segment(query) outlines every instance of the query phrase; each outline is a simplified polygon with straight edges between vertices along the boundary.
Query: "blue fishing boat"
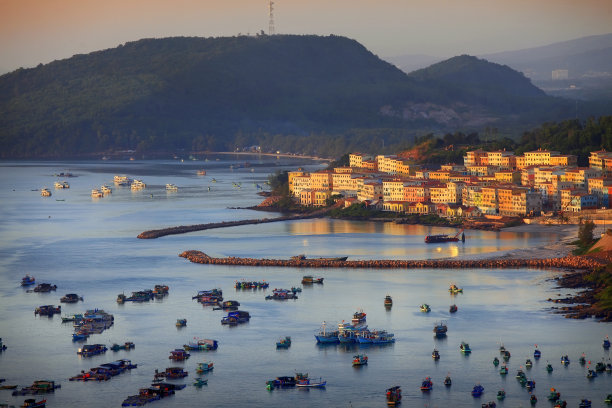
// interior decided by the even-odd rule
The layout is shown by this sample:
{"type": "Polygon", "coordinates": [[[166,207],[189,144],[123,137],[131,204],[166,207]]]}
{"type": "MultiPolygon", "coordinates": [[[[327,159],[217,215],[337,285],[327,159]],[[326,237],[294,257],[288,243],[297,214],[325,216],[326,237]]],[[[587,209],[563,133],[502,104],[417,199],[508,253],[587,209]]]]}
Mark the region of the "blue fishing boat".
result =
{"type": "Polygon", "coordinates": [[[279,348],[283,348],[288,349],[291,345],[291,337],[289,336],[285,336],[287,337],[282,338],[277,342],[276,343],[276,347],[279,348]]]}
{"type": "Polygon", "coordinates": [[[338,331],[327,331],[326,328],[326,322],[323,322],[321,329],[315,336],[317,343],[323,343],[328,344],[339,343],[338,336],[338,331]]]}
{"type": "Polygon", "coordinates": [[[561,364],[563,364],[565,366],[569,365],[570,361],[568,356],[566,355],[561,357],[561,364]]]}
{"type": "Polygon", "coordinates": [[[579,408],[591,408],[592,404],[592,402],[590,400],[586,399],[582,399],[579,405],[579,408]]]}
{"type": "Polygon", "coordinates": [[[314,381],[309,378],[304,378],[306,379],[301,379],[296,382],[296,386],[298,387],[307,388],[324,388],[326,385],[326,381],[323,381],[321,377],[318,381],[314,381]]]}
{"type": "Polygon", "coordinates": [[[200,373],[205,373],[213,370],[214,368],[214,363],[209,361],[205,361],[205,362],[200,363],[199,362],[195,372],[200,373]]]}
{"type": "Polygon", "coordinates": [[[540,358],[541,356],[541,352],[537,347],[538,347],[536,343],[535,347],[536,347],[533,354],[533,355],[536,360],[540,358]]]}
{"type": "Polygon", "coordinates": [[[433,386],[433,383],[430,377],[426,377],[422,382],[420,389],[420,390],[425,392],[428,391],[432,390],[433,386]]]}
{"type": "Polygon", "coordinates": [[[401,402],[402,397],[401,390],[400,386],[395,386],[386,390],[386,396],[387,404],[390,406],[395,406],[401,402]]]}
{"type": "Polygon", "coordinates": [[[196,378],[193,385],[197,387],[202,387],[203,385],[207,385],[208,381],[208,379],[198,378],[196,378]]]}
{"type": "Polygon", "coordinates": [[[228,313],[228,315],[221,319],[221,323],[224,325],[236,325],[248,322],[250,319],[250,315],[247,311],[235,310],[237,311],[232,311],[228,313]]]}
{"type": "Polygon", "coordinates": [[[437,361],[438,360],[440,359],[440,355],[438,350],[434,348],[434,350],[432,352],[432,358],[437,361]]]}
{"type": "Polygon", "coordinates": [[[480,397],[482,395],[484,391],[484,387],[482,385],[478,384],[474,386],[472,391],[471,392],[472,396],[476,398],[476,397],[480,397]]]}
{"type": "Polygon", "coordinates": [[[439,338],[445,337],[447,334],[447,327],[446,322],[443,321],[435,323],[433,331],[434,332],[436,337],[439,338]]]}
{"type": "Polygon", "coordinates": [[[468,343],[466,342],[462,342],[459,348],[460,348],[460,350],[463,354],[467,354],[466,355],[471,353],[471,349],[468,343]]]}
{"type": "Polygon", "coordinates": [[[27,274],[22,278],[21,285],[22,286],[29,286],[35,284],[35,278],[27,274]]]}
{"type": "Polygon", "coordinates": [[[378,345],[391,344],[395,342],[394,334],[388,332],[384,330],[375,330],[373,331],[367,330],[360,332],[357,336],[357,340],[360,345],[367,345],[369,344],[374,345],[378,345]]]}
{"type": "Polygon", "coordinates": [[[608,336],[607,335],[603,341],[603,348],[607,350],[608,349],[609,349],[611,344],[608,336]]]}

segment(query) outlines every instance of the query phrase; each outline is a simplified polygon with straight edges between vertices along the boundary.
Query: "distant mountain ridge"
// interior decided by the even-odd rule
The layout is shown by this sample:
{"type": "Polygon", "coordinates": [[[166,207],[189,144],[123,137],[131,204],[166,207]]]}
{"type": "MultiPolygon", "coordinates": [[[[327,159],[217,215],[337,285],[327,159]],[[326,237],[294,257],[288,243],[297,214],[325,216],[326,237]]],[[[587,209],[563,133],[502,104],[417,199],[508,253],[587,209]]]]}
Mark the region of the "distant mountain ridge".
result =
{"type": "Polygon", "coordinates": [[[22,69],[0,76],[0,141],[2,157],[52,157],[123,149],[154,150],[229,150],[255,144],[291,144],[312,151],[322,149],[321,143],[311,145],[303,140],[320,134],[320,140],[329,140],[334,149],[342,148],[332,140],[354,128],[365,142],[371,132],[404,135],[408,132],[450,130],[488,125],[503,126],[520,119],[524,126],[566,117],[568,104],[545,95],[520,74],[507,68],[468,56],[456,57],[408,75],[374,55],[356,41],[337,36],[264,35],[212,38],[181,37],[139,40],[110,49],[74,57],[29,69],[22,69]]]}

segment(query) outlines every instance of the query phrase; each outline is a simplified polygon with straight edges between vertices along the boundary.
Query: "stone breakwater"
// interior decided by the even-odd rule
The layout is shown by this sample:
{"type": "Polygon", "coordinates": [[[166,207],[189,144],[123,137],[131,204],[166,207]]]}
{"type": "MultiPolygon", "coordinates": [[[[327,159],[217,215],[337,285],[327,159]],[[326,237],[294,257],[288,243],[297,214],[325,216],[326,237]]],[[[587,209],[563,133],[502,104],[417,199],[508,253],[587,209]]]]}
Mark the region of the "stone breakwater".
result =
{"type": "Polygon", "coordinates": [[[280,267],[321,268],[366,268],[389,269],[415,269],[442,268],[447,269],[470,268],[553,268],[590,270],[606,265],[600,260],[582,256],[568,256],[560,258],[536,259],[503,259],[481,260],[349,260],[345,261],[327,260],[262,259],[231,257],[221,258],[211,257],[200,251],[194,250],[183,251],[179,256],[187,259],[194,263],[221,265],[280,267]]]}
{"type": "Polygon", "coordinates": [[[284,216],[274,218],[252,219],[233,221],[226,221],[214,223],[201,224],[182,226],[171,227],[162,229],[144,231],[136,237],[140,239],[153,239],[169,235],[173,235],[212,229],[246,225],[266,223],[313,218],[321,215],[318,213],[309,213],[311,214],[284,216]]]}

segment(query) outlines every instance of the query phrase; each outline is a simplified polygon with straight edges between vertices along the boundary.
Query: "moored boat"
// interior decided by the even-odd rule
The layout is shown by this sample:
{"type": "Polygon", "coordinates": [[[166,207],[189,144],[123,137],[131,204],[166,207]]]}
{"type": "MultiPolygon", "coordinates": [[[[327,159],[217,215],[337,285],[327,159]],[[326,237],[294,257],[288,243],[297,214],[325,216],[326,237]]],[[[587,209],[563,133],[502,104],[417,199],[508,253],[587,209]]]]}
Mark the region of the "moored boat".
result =
{"type": "Polygon", "coordinates": [[[60,314],[61,312],[61,306],[56,307],[52,305],[43,305],[35,309],[35,315],[46,316],[52,317],[55,314],[60,314]]]}
{"type": "Polygon", "coordinates": [[[116,352],[120,350],[125,350],[127,351],[132,349],[135,348],[135,344],[132,342],[126,342],[123,344],[119,344],[115,343],[109,348],[113,351],[116,352]]]}
{"type": "Polygon", "coordinates": [[[498,400],[502,400],[505,399],[506,395],[506,392],[502,389],[503,390],[499,390],[497,394],[497,398],[498,400]]]}
{"type": "Polygon", "coordinates": [[[177,319],[175,324],[177,328],[178,327],[185,327],[187,324],[187,319],[177,319]]]}
{"type": "Polygon", "coordinates": [[[104,353],[108,350],[106,346],[102,344],[92,344],[90,345],[83,345],[79,350],[78,348],[77,354],[83,357],[87,357],[99,354],[103,354],[104,353]]]}
{"type": "Polygon", "coordinates": [[[453,313],[457,312],[458,308],[454,303],[453,305],[451,305],[449,309],[449,313],[453,313]]]}
{"type": "Polygon", "coordinates": [[[53,285],[48,283],[40,283],[31,291],[38,293],[47,293],[51,291],[55,291],[57,289],[57,285],[53,285]]]}
{"type": "Polygon", "coordinates": [[[449,292],[452,294],[461,293],[463,293],[463,289],[461,288],[460,288],[454,284],[451,284],[449,288],[449,292]]]}
{"type": "Polygon", "coordinates": [[[478,384],[474,386],[472,391],[471,392],[472,396],[476,398],[476,397],[480,397],[482,395],[484,391],[484,387],[482,385],[478,384]]]}
{"type": "Polygon", "coordinates": [[[214,368],[214,363],[211,361],[205,361],[197,364],[196,372],[201,373],[205,373],[213,370],[214,368]]]}
{"type": "Polygon", "coordinates": [[[250,320],[250,314],[246,311],[237,310],[235,311],[230,311],[227,316],[223,317],[221,321],[222,325],[236,325],[245,323],[250,320]]]}
{"type": "Polygon", "coordinates": [[[321,329],[315,336],[317,343],[337,343],[339,342],[338,337],[338,331],[330,331],[326,330],[326,322],[323,322],[321,328],[321,329]]]}
{"type": "Polygon", "coordinates": [[[44,197],[50,197],[52,194],[50,190],[46,188],[42,188],[44,189],[41,189],[41,196],[44,197]]]}
{"type": "Polygon", "coordinates": [[[384,300],[384,305],[387,309],[388,308],[392,307],[393,303],[392,298],[390,295],[386,295],[385,299],[384,300]]]}
{"type": "Polygon", "coordinates": [[[608,336],[606,336],[603,341],[603,343],[602,345],[605,350],[609,349],[611,344],[608,336]]]}
{"type": "Polygon", "coordinates": [[[280,341],[276,342],[276,348],[284,348],[288,349],[291,345],[291,339],[290,335],[285,337],[278,340],[280,341]]]}
{"type": "Polygon", "coordinates": [[[322,388],[326,387],[326,381],[322,380],[322,378],[319,379],[319,381],[313,381],[312,379],[308,378],[303,378],[305,379],[301,379],[297,380],[296,385],[297,387],[308,388],[322,388]]]}
{"type": "Polygon", "coordinates": [[[535,348],[533,355],[536,360],[540,358],[541,358],[541,352],[538,348],[537,344],[536,343],[535,348]]]}
{"type": "Polygon", "coordinates": [[[29,286],[35,284],[35,278],[27,274],[22,278],[21,285],[22,286],[29,286]]]}
{"type": "Polygon", "coordinates": [[[194,386],[198,387],[202,387],[203,385],[207,385],[208,381],[208,379],[198,378],[197,377],[193,384],[194,386]]]}
{"type": "Polygon", "coordinates": [[[83,301],[83,297],[73,293],[69,293],[71,294],[67,294],[60,299],[60,302],[67,303],[76,303],[79,301],[83,301]]]}
{"type": "Polygon", "coordinates": [[[440,359],[440,355],[438,350],[434,348],[434,350],[432,352],[432,357],[434,360],[438,360],[440,359]]]}
{"type": "Polygon", "coordinates": [[[421,312],[425,313],[429,313],[431,310],[430,306],[428,304],[424,303],[425,304],[421,304],[420,307],[419,306],[421,312]]]}
{"type": "Polygon", "coordinates": [[[561,357],[561,364],[565,366],[569,365],[570,361],[569,357],[566,355],[561,357]]]}
{"type": "Polygon", "coordinates": [[[420,389],[422,391],[428,391],[432,390],[433,386],[433,383],[430,377],[426,377],[422,382],[420,389]]]}
{"type": "Polygon", "coordinates": [[[100,192],[104,195],[112,194],[112,189],[109,187],[105,185],[102,185],[100,188],[100,192]]]}
{"type": "Polygon", "coordinates": [[[444,380],[444,385],[448,387],[452,385],[452,380],[450,376],[451,375],[447,375],[444,380]]]}
{"type": "Polygon", "coordinates": [[[187,376],[189,372],[185,371],[182,367],[169,367],[165,369],[165,371],[160,373],[156,368],[154,376],[154,378],[160,379],[158,378],[174,379],[183,378],[187,376]]]}
{"type": "Polygon", "coordinates": [[[97,189],[95,189],[95,188],[91,190],[91,197],[94,198],[99,198],[103,197],[103,193],[97,189]]]}
{"type": "Polygon", "coordinates": [[[324,279],[323,277],[314,277],[311,275],[305,275],[302,280],[302,284],[311,284],[315,283],[322,284],[324,279]]]}
{"type": "Polygon", "coordinates": [[[166,190],[169,191],[178,191],[178,187],[176,185],[169,183],[167,184],[166,185],[166,190]]]}
{"type": "Polygon", "coordinates": [[[447,334],[447,326],[445,322],[444,321],[440,321],[440,322],[435,323],[433,330],[434,333],[437,338],[441,338],[446,336],[447,334]]]}
{"type": "Polygon", "coordinates": [[[20,406],[23,408],[45,408],[46,406],[46,400],[37,401],[34,399],[26,399],[22,405],[20,406]]]}
{"type": "Polygon", "coordinates": [[[188,353],[183,349],[177,349],[170,351],[170,354],[168,358],[174,361],[184,361],[190,357],[190,354],[188,353]]]}
{"type": "Polygon", "coordinates": [[[218,347],[218,341],[211,339],[202,339],[194,338],[194,341],[190,342],[182,347],[187,351],[205,351],[216,350],[218,347]]]}
{"type": "Polygon", "coordinates": [[[387,405],[391,406],[395,406],[401,402],[402,396],[401,390],[400,386],[395,386],[386,390],[386,395],[387,405]]]}
{"type": "Polygon", "coordinates": [[[364,354],[358,354],[354,356],[353,355],[352,365],[354,366],[358,366],[367,365],[368,361],[368,357],[364,354]]]}
{"type": "Polygon", "coordinates": [[[460,346],[460,351],[464,354],[469,354],[471,353],[471,349],[468,343],[466,342],[462,342],[460,346]]]}

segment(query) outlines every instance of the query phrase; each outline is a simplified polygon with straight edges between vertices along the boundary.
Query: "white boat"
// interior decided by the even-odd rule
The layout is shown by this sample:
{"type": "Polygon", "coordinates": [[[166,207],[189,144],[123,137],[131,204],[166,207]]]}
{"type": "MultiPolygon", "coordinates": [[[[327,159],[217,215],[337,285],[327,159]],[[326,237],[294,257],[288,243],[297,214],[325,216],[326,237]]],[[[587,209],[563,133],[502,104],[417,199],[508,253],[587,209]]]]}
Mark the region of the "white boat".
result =
{"type": "Polygon", "coordinates": [[[120,176],[121,175],[115,175],[114,177],[114,181],[115,185],[122,186],[126,186],[130,184],[131,183],[131,179],[124,175],[120,176]]]}
{"type": "Polygon", "coordinates": [[[166,184],[166,190],[169,191],[178,191],[178,187],[176,185],[172,184],[168,183],[170,184],[166,184]]]}
{"type": "Polygon", "coordinates": [[[65,189],[70,188],[69,183],[65,181],[57,181],[54,183],[54,187],[57,189],[65,189]]]}
{"type": "Polygon", "coordinates": [[[44,189],[41,189],[41,196],[46,197],[50,197],[52,195],[51,191],[46,188],[42,188],[44,189]]]}
{"type": "Polygon", "coordinates": [[[144,189],[146,186],[146,184],[140,180],[136,179],[135,178],[132,182],[131,187],[132,190],[137,190],[144,189]]]}
{"type": "Polygon", "coordinates": [[[99,198],[103,197],[103,193],[101,192],[97,189],[92,189],[91,192],[91,197],[94,198],[99,198]]]}
{"type": "Polygon", "coordinates": [[[103,195],[110,194],[112,193],[112,189],[109,187],[105,185],[102,185],[100,189],[103,195]]]}

